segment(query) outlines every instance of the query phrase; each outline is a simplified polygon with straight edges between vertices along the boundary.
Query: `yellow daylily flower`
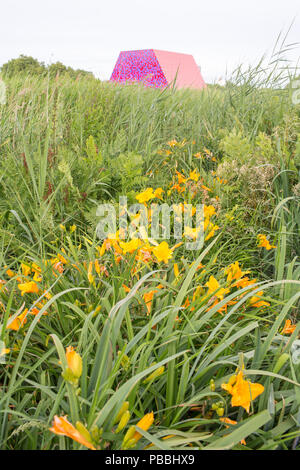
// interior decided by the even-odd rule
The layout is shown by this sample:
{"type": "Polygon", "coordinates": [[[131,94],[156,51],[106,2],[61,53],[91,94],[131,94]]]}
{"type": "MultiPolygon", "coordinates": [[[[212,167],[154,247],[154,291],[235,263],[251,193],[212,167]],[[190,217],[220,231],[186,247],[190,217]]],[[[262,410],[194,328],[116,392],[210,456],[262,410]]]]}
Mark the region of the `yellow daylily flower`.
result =
{"type": "Polygon", "coordinates": [[[93,267],[93,262],[91,261],[89,262],[88,273],[88,279],[89,283],[95,285],[95,277],[92,273],[93,267]]]}
{"type": "Polygon", "coordinates": [[[188,227],[185,227],[184,233],[183,235],[193,239],[194,241],[198,236],[198,234],[203,227],[199,226],[199,227],[192,228],[187,226],[188,227]]]}
{"type": "Polygon", "coordinates": [[[179,276],[179,270],[177,262],[176,264],[175,262],[173,267],[174,269],[174,274],[176,278],[179,276]]]}
{"type": "Polygon", "coordinates": [[[161,199],[162,199],[162,195],[164,192],[165,191],[161,188],[157,188],[154,192],[153,195],[154,193],[154,197],[161,199]]]}
{"type": "Polygon", "coordinates": [[[249,271],[242,272],[241,267],[240,269],[239,263],[237,260],[236,262],[231,264],[227,267],[224,270],[225,275],[227,275],[227,281],[230,282],[233,280],[238,280],[244,276],[244,275],[249,273],[249,271]]]}
{"type": "Polygon", "coordinates": [[[26,318],[28,311],[27,307],[23,312],[14,319],[11,323],[6,326],[6,329],[10,329],[16,331],[17,331],[27,322],[27,318],[26,318]]]}
{"type": "Polygon", "coordinates": [[[172,139],[174,140],[169,140],[171,141],[167,142],[167,145],[171,146],[169,147],[173,147],[177,145],[178,145],[178,143],[176,139],[172,139]]]}
{"type": "Polygon", "coordinates": [[[143,244],[142,240],[138,238],[134,238],[128,242],[126,242],[120,241],[120,246],[123,252],[123,254],[135,252],[138,248],[142,246],[143,244]]]}
{"type": "Polygon", "coordinates": [[[2,350],[0,350],[0,357],[2,356],[6,356],[4,355],[9,354],[10,350],[9,348],[2,348],[2,350]]]}
{"type": "MultiPolygon", "coordinates": [[[[153,423],[154,421],[154,416],[153,412],[146,414],[137,424],[138,427],[146,431],[148,430],[153,423]]],[[[142,436],[137,430],[132,438],[137,442],[142,436]]]]}
{"type": "Polygon", "coordinates": [[[223,383],[221,386],[222,388],[232,395],[231,404],[233,406],[242,406],[249,414],[250,403],[264,391],[264,386],[258,383],[253,383],[243,378],[243,372],[239,371],[237,375],[232,376],[229,380],[228,384],[223,383]]]}
{"type": "Polygon", "coordinates": [[[229,293],[231,291],[227,288],[220,288],[220,285],[218,281],[211,275],[208,282],[204,285],[207,287],[208,287],[208,294],[210,294],[214,293],[214,294],[219,300],[223,300],[225,294],[229,293]]]}
{"type": "Polygon", "coordinates": [[[31,267],[23,263],[21,263],[21,267],[22,273],[24,276],[29,276],[29,275],[31,271],[31,267]]]}
{"type": "Polygon", "coordinates": [[[140,204],[146,203],[147,202],[155,197],[153,192],[153,188],[149,187],[146,190],[140,193],[136,196],[136,198],[140,204]]]}
{"type": "Polygon", "coordinates": [[[192,171],[191,171],[189,175],[189,179],[190,179],[196,182],[199,180],[200,175],[197,171],[196,169],[192,171]]]}
{"type": "Polygon", "coordinates": [[[18,284],[18,287],[21,291],[21,296],[22,296],[26,293],[38,293],[39,291],[38,285],[34,281],[30,281],[22,284],[18,284]]]}
{"type": "Polygon", "coordinates": [[[164,241],[159,244],[159,245],[154,247],[152,251],[158,262],[162,262],[168,263],[168,260],[172,258],[172,251],[169,247],[168,243],[164,241]]]}

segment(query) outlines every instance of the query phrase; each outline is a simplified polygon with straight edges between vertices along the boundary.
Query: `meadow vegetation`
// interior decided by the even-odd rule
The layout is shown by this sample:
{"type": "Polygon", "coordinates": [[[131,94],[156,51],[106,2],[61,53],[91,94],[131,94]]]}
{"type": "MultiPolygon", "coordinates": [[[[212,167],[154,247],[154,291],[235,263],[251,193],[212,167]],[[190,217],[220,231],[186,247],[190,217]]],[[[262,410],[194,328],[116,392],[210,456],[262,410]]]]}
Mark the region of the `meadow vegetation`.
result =
{"type": "MultiPolygon", "coordinates": [[[[300,449],[300,343],[299,338],[300,256],[299,232],[300,228],[300,106],[291,99],[294,91],[286,71],[278,71],[278,66],[264,72],[261,63],[256,69],[238,70],[224,87],[210,85],[204,91],[147,89],[137,85],[120,86],[100,81],[88,74],[1,72],[6,85],[7,102],[0,109],[0,449],[300,449]],[[104,240],[97,238],[97,206],[102,203],[117,204],[120,195],[126,195],[129,204],[140,202],[148,206],[153,202],[178,205],[179,212],[184,210],[183,203],[204,204],[205,241],[198,251],[190,251],[174,238],[163,240],[122,239],[120,231],[104,240]]],[[[183,239],[194,239],[196,231],[191,230],[183,239]]]]}

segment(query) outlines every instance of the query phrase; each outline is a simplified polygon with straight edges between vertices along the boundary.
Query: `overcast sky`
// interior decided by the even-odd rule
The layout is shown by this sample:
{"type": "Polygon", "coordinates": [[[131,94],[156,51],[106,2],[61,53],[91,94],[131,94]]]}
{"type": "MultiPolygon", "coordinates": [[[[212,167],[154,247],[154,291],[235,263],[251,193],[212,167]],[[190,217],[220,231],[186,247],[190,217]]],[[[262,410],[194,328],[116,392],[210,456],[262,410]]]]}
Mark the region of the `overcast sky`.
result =
{"type": "MultiPolygon", "coordinates": [[[[254,63],[266,52],[270,53],[280,32],[286,32],[294,19],[294,23],[287,39],[288,43],[300,42],[300,0],[294,0],[170,0],[15,0],[0,0],[0,65],[22,54],[29,55],[47,63],[60,61],[73,67],[93,71],[96,76],[105,79],[109,78],[120,50],[144,49],[151,48],[192,54],[200,66],[205,80],[212,82],[225,75],[226,69],[230,71],[239,63],[254,63]]],[[[296,62],[299,55],[299,48],[288,56],[296,62]]]]}

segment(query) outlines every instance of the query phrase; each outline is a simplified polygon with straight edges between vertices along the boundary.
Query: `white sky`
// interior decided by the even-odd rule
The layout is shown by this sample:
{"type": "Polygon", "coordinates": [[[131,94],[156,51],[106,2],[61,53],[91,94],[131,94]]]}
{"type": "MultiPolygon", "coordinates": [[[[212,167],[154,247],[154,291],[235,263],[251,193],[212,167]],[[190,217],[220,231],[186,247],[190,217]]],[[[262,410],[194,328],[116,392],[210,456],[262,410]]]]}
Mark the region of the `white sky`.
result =
{"type": "MultiPolygon", "coordinates": [[[[271,51],[280,32],[286,32],[294,19],[294,23],[288,37],[287,43],[300,42],[300,0],[117,0],[0,0],[0,65],[21,54],[30,55],[46,63],[60,61],[67,65],[92,71],[98,78],[109,79],[120,50],[142,49],[151,48],[192,54],[200,66],[205,80],[210,83],[225,75],[226,69],[231,70],[239,63],[256,63],[263,54],[271,51]]],[[[299,48],[288,55],[296,61],[299,55],[299,48]]]]}

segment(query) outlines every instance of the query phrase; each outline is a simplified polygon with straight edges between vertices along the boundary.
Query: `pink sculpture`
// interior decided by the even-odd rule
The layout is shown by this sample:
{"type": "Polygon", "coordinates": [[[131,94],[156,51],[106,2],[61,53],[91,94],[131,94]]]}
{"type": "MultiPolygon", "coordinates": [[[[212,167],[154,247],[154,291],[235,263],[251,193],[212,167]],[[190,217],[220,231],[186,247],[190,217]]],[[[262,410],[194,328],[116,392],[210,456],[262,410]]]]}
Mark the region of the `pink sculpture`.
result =
{"type": "Polygon", "coordinates": [[[112,81],[120,83],[131,82],[141,82],[146,86],[150,87],[163,88],[175,82],[175,88],[186,88],[201,89],[206,87],[205,83],[198,67],[192,55],[149,49],[144,50],[128,51],[122,51],[119,56],[110,79],[112,81]]]}

